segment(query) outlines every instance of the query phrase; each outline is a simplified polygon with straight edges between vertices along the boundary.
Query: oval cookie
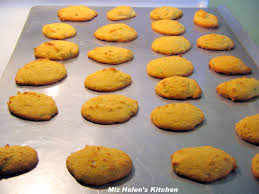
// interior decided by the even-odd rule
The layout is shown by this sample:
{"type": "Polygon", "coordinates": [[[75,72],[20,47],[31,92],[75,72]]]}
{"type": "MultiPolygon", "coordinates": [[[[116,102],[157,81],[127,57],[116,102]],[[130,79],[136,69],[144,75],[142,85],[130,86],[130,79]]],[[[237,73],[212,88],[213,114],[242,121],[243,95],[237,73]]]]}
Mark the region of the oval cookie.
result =
{"type": "Polygon", "coordinates": [[[91,90],[103,92],[109,92],[118,90],[123,88],[131,84],[131,77],[129,74],[116,70],[118,69],[112,68],[105,68],[107,69],[103,69],[91,74],[92,75],[87,76],[84,83],[85,87],[91,90]]]}
{"type": "Polygon", "coordinates": [[[163,54],[169,55],[178,54],[182,54],[188,51],[191,47],[191,43],[185,38],[181,36],[163,36],[165,37],[161,37],[154,40],[152,44],[152,50],[163,54]]]}
{"type": "Polygon", "coordinates": [[[166,19],[161,19],[163,20],[159,20],[152,22],[152,30],[153,30],[159,33],[167,35],[179,35],[184,33],[185,32],[185,28],[184,27],[180,22],[172,20],[166,19]]]}
{"type": "Polygon", "coordinates": [[[131,27],[125,24],[119,23],[117,24],[111,24],[105,25],[99,28],[94,34],[94,36],[98,39],[106,41],[117,42],[127,42],[133,40],[137,38],[137,32],[131,27]]]}
{"type": "Polygon", "coordinates": [[[86,6],[80,5],[78,6],[70,6],[63,8],[58,11],[58,16],[61,21],[79,21],[79,22],[92,20],[92,19],[98,15],[96,11],[86,6]]]}
{"type": "Polygon", "coordinates": [[[81,110],[81,113],[84,118],[95,123],[104,124],[122,123],[128,120],[137,113],[138,107],[138,102],[128,97],[116,94],[110,94],[108,95],[100,95],[96,97],[92,98],[84,103],[81,110]]]}
{"type": "Polygon", "coordinates": [[[187,131],[191,130],[201,123],[204,119],[204,115],[202,111],[200,109],[193,105],[189,103],[171,103],[173,104],[168,104],[164,106],[160,106],[154,109],[151,113],[151,119],[152,121],[158,128],[171,130],[176,131],[187,131]]]}
{"type": "Polygon", "coordinates": [[[172,167],[177,174],[184,177],[200,182],[212,182],[225,177],[233,170],[237,167],[236,160],[230,155],[222,150],[215,148],[211,146],[203,146],[199,147],[184,148],[177,151],[171,156],[172,167]]]}
{"type": "Polygon", "coordinates": [[[72,42],[60,40],[54,40],[52,41],[46,42],[42,44],[36,48],[34,48],[34,53],[35,57],[40,58],[46,58],[52,60],[67,60],[77,56],[79,53],[79,48],[77,44],[72,42]]]}
{"type": "Polygon", "coordinates": [[[108,12],[107,13],[107,18],[110,20],[122,20],[132,18],[136,16],[136,13],[132,7],[128,6],[119,6],[117,7],[116,7],[112,9],[108,12]]]}
{"type": "Polygon", "coordinates": [[[43,34],[47,37],[52,39],[56,39],[61,40],[69,38],[75,36],[77,32],[76,31],[76,30],[72,25],[64,23],[51,23],[53,24],[48,24],[43,26],[42,31],[43,34]]]}
{"type": "Polygon", "coordinates": [[[199,11],[195,12],[194,19],[194,23],[199,26],[206,28],[217,28],[218,26],[218,20],[217,16],[214,15],[203,10],[197,10],[199,11]]]}
{"type": "Polygon", "coordinates": [[[55,83],[63,79],[67,76],[67,72],[65,67],[64,64],[53,61],[46,59],[39,59],[26,64],[21,68],[20,68],[16,74],[15,80],[17,85],[30,85],[35,86],[46,85],[50,84],[55,83]]]}
{"type": "Polygon", "coordinates": [[[12,96],[9,98],[8,105],[9,110],[12,114],[16,116],[24,119],[31,120],[40,121],[49,120],[58,113],[58,110],[55,102],[51,97],[41,93],[35,92],[26,92],[22,93],[18,92],[16,96],[12,96]]]}
{"type": "Polygon", "coordinates": [[[160,81],[156,86],[155,90],[158,95],[165,98],[172,99],[179,99],[194,98],[198,98],[200,97],[202,92],[200,87],[198,83],[195,80],[184,77],[178,76],[174,76],[172,77],[166,78],[160,81]]]}
{"type": "Polygon", "coordinates": [[[88,52],[88,57],[98,62],[108,64],[112,64],[114,65],[123,63],[129,61],[133,59],[134,55],[132,51],[128,49],[117,47],[110,47],[106,46],[108,47],[98,47],[93,49],[88,52]]]}
{"type": "Polygon", "coordinates": [[[28,146],[18,146],[20,145],[9,146],[8,144],[3,147],[0,147],[0,177],[7,177],[20,174],[28,171],[32,169],[37,165],[38,161],[38,156],[36,150],[28,146]]]}
{"type": "Polygon", "coordinates": [[[163,57],[156,59],[150,61],[147,65],[147,72],[150,76],[158,78],[165,78],[175,76],[189,76],[193,71],[193,67],[192,62],[183,57],[177,56],[170,56],[168,57],[163,57]]]}
{"type": "Polygon", "coordinates": [[[230,98],[233,101],[246,101],[258,96],[259,96],[259,81],[253,78],[249,78],[243,77],[242,78],[238,78],[224,82],[218,85],[216,88],[217,93],[226,98],[230,98]]]}
{"type": "Polygon", "coordinates": [[[252,173],[258,180],[259,178],[259,153],[258,153],[252,158],[251,167],[252,173]]]}
{"type": "Polygon", "coordinates": [[[202,36],[197,39],[197,47],[209,50],[229,50],[233,48],[234,46],[234,42],[228,37],[224,35],[218,34],[207,34],[202,36]]]}
{"type": "Polygon", "coordinates": [[[175,7],[163,6],[158,8],[153,9],[150,13],[150,17],[153,19],[157,20],[166,19],[177,19],[183,15],[183,14],[182,10],[179,9],[175,7]]]}
{"type": "Polygon", "coordinates": [[[67,168],[77,181],[86,184],[99,186],[97,185],[103,185],[110,182],[118,180],[130,174],[132,167],[132,161],[130,157],[124,152],[118,149],[104,147],[102,146],[87,146],[81,150],[77,151],[73,153],[67,157],[66,164],[67,168]]]}

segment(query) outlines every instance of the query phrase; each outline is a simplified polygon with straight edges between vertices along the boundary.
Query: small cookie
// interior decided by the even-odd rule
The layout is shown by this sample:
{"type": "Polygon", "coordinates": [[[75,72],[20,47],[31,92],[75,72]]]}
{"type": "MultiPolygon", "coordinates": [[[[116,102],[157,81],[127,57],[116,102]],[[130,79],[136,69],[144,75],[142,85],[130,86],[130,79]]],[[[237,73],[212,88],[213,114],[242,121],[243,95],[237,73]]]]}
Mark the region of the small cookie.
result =
{"type": "Polygon", "coordinates": [[[130,157],[124,152],[118,149],[110,148],[99,146],[88,146],[78,151],[73,153],[67,157],[66,164],[67,168],[74,178],[79,182],[86,184],[98,186],[118,180],[130,174],[132,167],[132,161],[130,157]]]}
{"type": "Polygon", "coordinates": [[[129,85],[131,84],[131,77],[129,74],[116,70],[118,69],[112,68],[105,68],[107,69],[103,69],[91,74],[92,75],[87,76],[84,83],[85,87],[91,90],[103,92],[109,92],[118,90],[124,88],[129,85]]]}
{"type": "Polygon", "coordinates": [[[157,20],[166,19],[176,19],[180,18],[183,14],[182,10],[178,9],[178,8],[166,6],[164,6],[157,8],[153,9],[150,13],[150,17],[153,19],[157,20]]]}
{"type": "Polygon", "coordinates": [[[171,103],[173,104],[168,104],[164,106],[160,106],[154,109],[151,113],[151,119],[154,124],[159,128],[172,130],[175,131],[187,131],[191,130],[201,123],[204,119],[204,115],[202,111],[200,109],[193,105],[189,103],[171,103]]]}
{"type": "Polygon", "coordinates": [[[137,33],[134,29],[127,25],[122,23],[117,23],[119,24],[111,24],[105,25],[99,28],[94,34],[94,36],[98,39],[106,41],[117,42],[127,42],[133,40],[137,38],[137,33]]]}
{"type": "Polygon", "coordinates": [[[182,54],[188,51],[191,47],[191,43],[185,38],[181,36],[163,36],[165,37],[161,37],[154,40],[152,44],[152,50],[163,54],[169,55],[178,54],[182,54]]]}
{"type": "Polygon", "coordinates": [[[36,150],[28,146],[17,146],[19,145],[9,146],[8,144],[3,147],[0,147],[0,177],[7,177],[15,175],[26,172],[32,169],[37,165],[38,161],[38,156],[36,150]]]}
{"type": "Polygon", "coordinates": [[[171,156],[172,167],[176,173],[180,176],[186,177],[193,180],[200,182],[212,182],[225,177],[233,170],[237,167],[236,160],[230,155],[222,150],[215,148],[211,146],[203,146],[199,147],[184,148],[177,151],[171,156]]]}
{"type": "Polygon", "coordinates": [[[112,9],[108,12],[107,13],[107,18],[110,20],[122,20],[132,18],[136,16],[136,12],[134,11],[132,7],[128,6],[120,6],[116,7],[112,9]]]}
{"type": "Polygon", "coordinates": [[[235,126],[235,130],[239,137],[244,140],[251,143],[255,144],[259,144],[259,114],[255,114],[257,115],[254,115],[246,117],[238,122],[237,122],[235,126]]]}
{"type": "Polygon", "coordinates": [[[218,73],[220,73],[230,75],[247,74],[251,73],[251,69],[247,66],[244,64],[242,60],[234,56],[218,56],[213,58],[212,58],[209,63],[209,67],[214,71],[218,73]]]}
{"type": "Polygon", "coordinates": [[[197,47],[209,50],[229,50],[233,48],[234,46],[234,42],[228,37],[224,35],[216,34],[207,34],[202,36],[197,39],[197,47]]]}
{"type": "Polygon", "coordinates": [[[195,12],[194,19],[194,23],[199,26],[206,28],[217,28],[218,26],[218,20],[217,16],[214,15],[203,10],[197,10],[199,11],[195,12]]]}
{"type": "Polygon", "coordinates": [[[175,76],[189,76],[193,71],[193,67],[192,62],[183,57],[177,56],[170,56],[168,57],[163,57],[156,59],[150,61],[147,65],[147,72],[150,76],[158,78],[165,78],[175,76]]]}
{"type": "Polygon", "coordinates": [[[257,153],[253,158],[251,163],[251,167],[252,173],[258,180],[259,178],[259,153],[257,153]]]}
{"type": "Polygon", "coordinates": [[[35,57],[40,58],[46,58],[52,60],[67,60],[77,56],[79,53],[79,48],[77,44],[72,42],[60,40],[54,40],[52,41],[46,42],[42,44],[36,48],[34,48],[34,53],[35,57]]]}
{"type": "Polygon", "coordinates": [[[136,115],[138,108],[138,102],[128,97],[116,94],[111,94],[107,95],[100,95],[89,100],[85,102],[82,107],[81,112],[82,116],[86,119],[95,123],[104,124],[122,123],[128,120],[133,116],[136,115]]]}
{"type": "Polygon", "coordinates": [[[259,80],[253,79],[255,78],[251,78],[241,77],[243,78],[238,78],[219,84],[216,88],[217,93],[226,98],[230,98],[233,101],[246,101],[251,99],[257,96],[259,96],[259,80]]]}
{"type": "Polygon", "coordinates": [[[64,64],[53,61],[46,59],[39,59],[26,64],[21,68],[20,68],[16,74],[15,80],[17,85],[27,85],[36,86],[52,84],[57,82],[63,79],[67,76],[67,72],[65,67],[64,64]]]}
{"type": "Polygon", "coordinates": [[[87,21],[91,20],[98,15],[96,11],[86,6],[80,5],[78,6],[70,6],[63,8],[58,11],[58,16],[61,21],[87,21]]]}
{"type": "Polygon", "coordinates": [[[64,23],[51,23],[53,24],[48,24],[43,26],[42,31],[43,34],[47,37],[53,39],[63,40],[64,39],[70,38],[76,35],[76,30],[72,25],[64,23]]]}
{"type": "Polygon", "coordinates": [[[106,46],[108,47],[98,47],[93,49],[88,52],[88,57],[98,62],[108,64],[112,64],[114,65],[123,63],[129,61],[133,59],[134,55],[132,51],[128,49],[117,47],[112,47],[106,46]]]}
{"type": "Polygon", "coordinates": [[[16,116],[24,119],[31,120],[40,121],[49,120],[58,113],[58,110],[55,102],[51,97],[41,93],[35,92],[26,92],[22,93],[18,92],[16,96],[12,96],[9,98],[8,105],[9,110],[12,114],[16,116]]]}
{"type": "Polygon", "coordinates": [[[165,98],[171,99],[175,99],[198,98],[200,97],[202,92],[200,87],[198,83],[194,80],[189,78],[178,76],[174,76],[172,77],[166,78],[160,81],[156,86],[155,90],[158,95],[165,98]]]}
{"type": "Polygon", "coordinates": [[[179,35],[184,33],[185,32],[185,28],[184,27],[180,22],[168,19],[161,19],[163,20],[159,20],[152,22],[152,30],[153,30],[159,33],[167,35],[179,35]]]}

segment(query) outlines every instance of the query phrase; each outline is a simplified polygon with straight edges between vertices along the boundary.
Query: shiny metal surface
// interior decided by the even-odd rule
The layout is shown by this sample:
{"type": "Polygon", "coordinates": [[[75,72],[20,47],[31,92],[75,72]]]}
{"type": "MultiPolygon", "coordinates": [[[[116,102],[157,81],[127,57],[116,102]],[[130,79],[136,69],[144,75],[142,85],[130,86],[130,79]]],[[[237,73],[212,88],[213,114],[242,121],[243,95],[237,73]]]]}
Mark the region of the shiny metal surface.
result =
{"type": "Polygon", "coordinates": [[[78,35],[67,40],[79,43],[80,53],[78,57],[64,62],[68,72],[67,78],[59,83],[53,85],[38,87],[26,87],[16,86],[14,79],[17,69],[34,59],[33,48],[49,40],[41,34],[41,29],[44,24],[58,22],[57,11],[61,7],[49,6],[39,6],[32,9],[11,59],[0,81],[0,140],[1,146],[8,144],[28,145],[34,147],[39,155],[39,162],[37,167],[30,172],[14,177],[0,180],[0,193],[15,194],[82,193],[107,193],[110,186],[119,188],[121,194],[123,188],[148,189],[149,194],[151,187],[161,187],[178,188],[180,193],[258,193],[259,185],[250,172],[250,165],[251,159],[259,150],[257,146],[244,142],[237,137],[234,131],[234,124],[245,116],[259,113],[259,98],[254,99],[248,102],[232,102],[217,95],[215,89],[219,83],[241,76],[228,76],[215,73],[209,70],[208,62],[212,57],[222,55],[234,55],[239,57],[253,70],[253,74],[246,76],[259,78],[259,70],[255,63],[220,15],[215,9],[209,11],[219,16],[220,28],[208,30],[195,26],[192,21],[196,8],[183,8],[184,16],[179,20],[186,28],[185,36],[192,44],[192,49],[183,56],[191,60],[194,66],[194,73],[189,77],[197,80],[203,90],[203,95],[199,100],[187,100],[202,109],[207,119],[194,130],[189,132],[179,133],[159,129],[150,122],[150,113],[155,107],[178,101],[163,99],[155,94],[154,89],[159,80],[148,76],[146,72],[146,64],[151,60],[163,56],[152,51],[151,44],[153,40],[161,35],[152,31],[149,13],[153,8],[135,8],[138,17],[129,20],[121,21],[135,28],[138,33],[138,39],[127,43],[113,43],[96,40],[93,35],[94,31],[104,24],[120,22],[111,22],[106,19],[106,12],[111,8],[99,7],[93,7],[99,14],[94,20],[87,22],[71,23],[78,31],[78,35]],[[133,82],[130,86],[114,93],[125,95],[138,100],[140,108],[136,116],[124,123],[113,125],[100,125],[86,121],[80,114],[82,104],[87,100],[102,93],[95,92],[85,89],[83,84],[85,77],[91,73],[103,68],[113,66],[97,63],[87,58],[87,51],[98,46],[106,46],[108,45],[119,46],[131,49],[135,54],[135,58],[131,61],[114,67],[131,75],[133,82]],[[71,153],[84,147],[86,145],[99,145],[121,149],[130,155],[134,164],[134,168],[130,176],[113,183],[100,187],[85,186],[78,183],[69,173],[66,168],[66,157],[71,153]],[[211,145],[224,150],[236,158],[239,168],[225,178],[210,184],[203,184],[179,177],[171,170],[170,155],[182,147],[211,145]],[[18,91],[35,91],[42,92],[53,97],[57,104],[60,113],[51,120],[46,122],[37,122],[22,120],[11,115],[6,104],[10,95],[15,95],[18,91]],[[236,46],[232,51],[206,51],[196,47],[196,39],[200,36],[209,33],[217,33],[224,34],[232,38],[236,46]]]}

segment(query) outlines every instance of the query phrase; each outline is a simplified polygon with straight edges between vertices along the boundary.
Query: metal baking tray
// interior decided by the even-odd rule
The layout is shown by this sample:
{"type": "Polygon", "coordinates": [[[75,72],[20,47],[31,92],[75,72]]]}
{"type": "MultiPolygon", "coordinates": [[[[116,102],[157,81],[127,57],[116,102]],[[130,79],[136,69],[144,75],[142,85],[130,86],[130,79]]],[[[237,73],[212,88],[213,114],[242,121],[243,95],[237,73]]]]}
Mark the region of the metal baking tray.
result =
{"type": "Polygon", "coordinates": [[[238,138],[234,130],[234,124],[246,116],[255,114],[259,112],[259,99],[256,98],[247,102],[233,102],[216,94],[216,86],[222,82],[242,76],[231,76],[221,75],[211,71],[208,67],[208,63],[211,58],[221,55],[232,55],[240,57],[254,72],[246,77],[259,77],[258,58],[251,48],[251,41],[235,22],[230,13],[223,9],[209,9],[210,12],[218,16],[220,27],[216,29],[204,29],[193,24],[193,16],[197,8],[182,8],[184,15],[179,20],[186,28],[184,35],[192,44],[192,49],[183,56],[192,61],[194,68],[194,73],[189,77],[198,81],[203,91],[202,97],[197,100],[187,100],[191,103],[202,109],[206,118],[202,124],[192,131],[182,133],[162,130],[153,125],[150,119],[150,112],[158,106],[179,101],[164,99],[155,94],[154,89],[159,80],[148,76],[146,72],[146,65],[150,60],[164,56],[150,50],[153,39],[163,36],[152,31],[149,13],[153,8],[139,7],[135,9],[138,17],[127,20],[114,22],[106,20],[106,13],[111,7],[92,7],[100,14],[90,22],[70,22],[77,30],[77,35],[67,40],[75,42],[80,46],[80,53],[78,57],[64,62],[68,72],[67,78],[60,82],[53,85],[38,87],[22,87],[15,84],[14,78],[17,70],[25,64],[35,59],[33,49],[42,43],[51,40],[42,35],[41,30],[42,26],[49,23],[58,22],[57,11],[62,7],[58,6],[38,6],[32,8],[14,52],[0,81],[0,142],[2,147],[6,144],[27,145],[31,146],[37,150],[39,157],[39,162],[36,168],[29,172],[15,177],[0,180],[0,193],[14,194],[51,193],[110,193],[109,187],[115,187],[114,191],[133,193],[134,191],[152,193],[167,192],[167,188],[179,193],[250,193],[259,193],[259,182],[252,176],[250,168],[251,158],[259,152],[259,148],[238,138]],[[105,125],[95,124],[84,119],[80,112],[82,104],[89,99],[103,93],[90,91],[84,88],[84,80],[87,75],[100,69],[113,66],[131,75],[133,82],[130,86],[113,93],[125,95],[137,100],[139,104],[139,110],[136,116],[123,124],[105,125]],[[130,155],[134,164],[134,168],[129,176],[118,181],[99,187],[94,187],[80,184],[71,176],[66,167],[66,159],[68,155],[84,147],[86,145],[99,145],[121,149],[130,155]],[[236,158],[239,167],[224,179],[208,184],[198,183],[178,176],[171,170],[170,155],[183,147],[210,145],[222,149],[236,158]],[[42,92],[53,97],[58,105],[59,113],[52,120],[45,122],[36,122],[23,120],[11,115],[8,110],[7,103],[9,96],[15,95],[19,91],[35,91],[42,92]],[[87,52],[95,47],[108,45],[124,47],[132,50],[136,56],[132,61],[119,65],[104,65],[88,59],[87,52]],[[125,23],[136,29],[138,36],[136,40],[126,43],[116,43],[100,41],[94,38],[93,33],[102,25],[121,22],[125,23]],[[232,38],[235,43],[235,49],[228,51],[208,51],[196,47],[196,38],[208,33],[217,33],[226,35],[232,38]],[[159,189],[150,190],[154,187],[159,189]]]}

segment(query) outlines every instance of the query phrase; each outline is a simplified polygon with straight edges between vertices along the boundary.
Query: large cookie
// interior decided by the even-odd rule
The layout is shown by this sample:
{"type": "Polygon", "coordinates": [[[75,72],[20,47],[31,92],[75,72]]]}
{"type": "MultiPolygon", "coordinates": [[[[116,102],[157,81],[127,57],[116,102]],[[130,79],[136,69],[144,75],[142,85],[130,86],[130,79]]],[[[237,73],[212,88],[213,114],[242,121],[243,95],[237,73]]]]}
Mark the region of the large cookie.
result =
{"type": "Polygon", "coordinates": [[[110,20],[122,20],[132,18],[136,16],[136,12],[134,11],[132,7],[128,6],[120,6],[116,7],[112,9],[108,12],[107,13],[107,18],[110,20]]]}
{"type": "Polygon", "coordinates": [[[18,92],[16,96],[12,96],[9,98],[8,105],[9,110],[12,114],[16,116],[24,119],[31,120],[40,121],[49,120],[55,115],[59,112],[58,111],[55,101],[51,97],[41,93],[35,92],[26,92],[22,93],[18,92]]]}
{"type": "Polygon", "coordinates": [[[182,10],[179,9],[175,7],[163,6],[158,8],[153,9],[150,13],[150,17],[153,19],[157,20],[166,19],[177,19],[183,15],[183,14],[182,10]]]}
{"type": "Polygon", "coordinates": [[[199,26],[206,28],[217,28],[218,26],[218,20],[217,16],[214,15],[203,10],[197,10],[199,11],[195,12],[194,19],[194,23],[199,26]]]}
{"type": "Polygon", "coordinates": [[[259,153],[258,153],[252,158],[251,167],[252,173],[258,180],[259,178],[259,153]]]}
{"type": "Polygon", "coordinates": [[[180,22],[168,19],[161,19],[163,20],[159,20],[152,22],[152,30],[153,30],[159,33],[167,35],[179,35],[184,33],[185,32],[185,28],[184,27],[180,22]]]}
{"type": "Polygon", "coordinates": [[[81,113],[84,118],[95,123],[104,124],[122,123],[128,120],[137,113],[138,107],[138,102],[128,97],[116,94],[110,94],[108,95],[100,95],[96,97],[92,98],[84,103],[81,110],[81,113]]]}
{"type": "Polygon", "coordinates": [[[67,76],[67,72],[65,67],[64,64],[53,61],[46,59],[39,59],[26,64],[21,68],[20,68],[16,74],[15,80],[17,85],[28,85],[37,86],[50,84],[55,83],[63,79],[67,76]]]}
{"type": "Polygon", "coordinates": [[[200,182],[212,182],[225,177],[233,170],[237,167],[236,160],[230,155],[222,150],[215,148],[211,146],[203,146],[199,147],[184,148],[177,151],[171,156],[172,167],[177,174],[184,177],[200,182]]]}
{"type": "Polygon", "coordinates": [[[72,25],[64,23],[51,23],[53,24],[48,24],[44,25],[42,29],[42,33],[47,37],[52,39],[56,39],[61,40],[75,36],[77,32],[76,31],[76,30],[72,25]]]}

